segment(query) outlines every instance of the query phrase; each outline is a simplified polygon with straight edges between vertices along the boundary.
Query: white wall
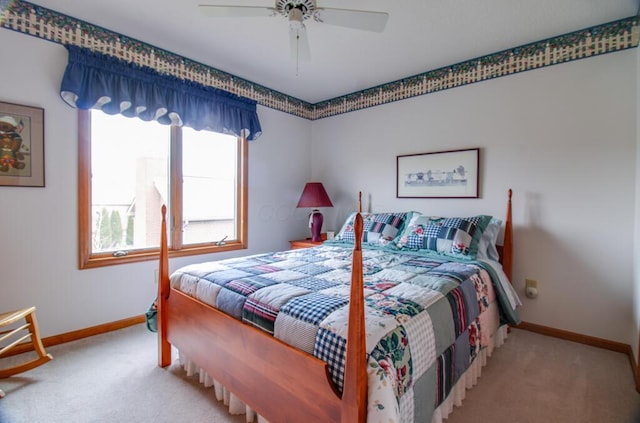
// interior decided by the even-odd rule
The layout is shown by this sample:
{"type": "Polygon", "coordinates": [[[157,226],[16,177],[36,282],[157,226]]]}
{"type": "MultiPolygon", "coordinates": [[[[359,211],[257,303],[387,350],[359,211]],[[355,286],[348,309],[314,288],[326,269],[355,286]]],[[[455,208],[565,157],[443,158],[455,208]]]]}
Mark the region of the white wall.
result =
{"type": "MultiPolygon", "coordinates": [[[[0,261],[0,312],[35,304],[43,336],[50,336],[142,314],[155,296],[154,270],[158,267],[156,261],[78,271],[77,213],[77,113],[60,99],[59,88],[67,57],[66,51],[62,46],[8,30],[0,30],[0,40],[5,56],[14,58],[4,61],[0,81],[0,101],[45,108],[45,188],[0,187],[0,231],[2,242],[0,261]]],[[[249,250],[225,254],[184,258],[172,260],[171,267],[202,260],[288,248],[288,240],[306,235],[305,211],[294,209],[302,188],[310,176],[310,121],[261,107],[259,111],[264,135],[249,146],[249,250]]]]}
{"type": "Polygon", "coordinates": [[[527,72],[316,121],[312,128],[314,164],[313,177],[324,182],[337,207],[327,212],[328,225],[338,228],[347,212],[354,207],[357,193],[361,189],[375,211],[396,210],[416,210],[435,215],[470,215],[482,213],[504,216],[508,188],[514,189],[514,285],[523,293],[524,277],[539,280],[539,297],[533,301],[525,298],[520,313],[524,321],[629,344],[633,326],[633,260],[636,162],[636,50],[629,50],[527,72]],[[396,155],[466,148],[481,147],[481,199],[395,199],[396,155]]]}
{"type": "MultiPolygon", "coordinates": [[[[503,217],[507,188],[514,188],[515,262],[514,284],[521,290],[526,276],[540,282],[540,298],[526,301],[521,313],[523,320],[636,346],[640,312],[633,313],[634,271],[633,247],[640,245],[640,236],[630,231],[638,221],[635,198],[638,194],[636,163],[640,148],[636,135],[637,50],[630,50],[537,70],[312,122],[259,106],[264,135],[249,147],[249,251],[174,259],[171,268],[196,261],[287,248],[287,240],[307,236],[305,210],[294,209],[304,183],[311,179],[323,181],[336,207],[325,210],[325,229],[338,229],[347,212],[355,208],[358,190],[365,192],[365,205],[375,210],[418,210],[433,214],[465,214],[488,213],[503,217]],[[481,198],[464,200],[395,199],[395,161],[396,155],[472,147],[481,147],[481,198]]],[[[17,58],[3,63],[0,100],[45,108],[46,188],[1,187],[0,230],[2,234],[0,293],[0,311],[36,304],[44,337],[141,314],[155,295],[153,276],[157,263],[149,262],[78,271],[77,263],[77,135],[76,112],[61,101],[57,92],[66,61],[66,50],[62,46],[3,29],[0,36],[6,57],[17,58]]],[[[640,284],[636,263],[635,285],[640,284]]]]}

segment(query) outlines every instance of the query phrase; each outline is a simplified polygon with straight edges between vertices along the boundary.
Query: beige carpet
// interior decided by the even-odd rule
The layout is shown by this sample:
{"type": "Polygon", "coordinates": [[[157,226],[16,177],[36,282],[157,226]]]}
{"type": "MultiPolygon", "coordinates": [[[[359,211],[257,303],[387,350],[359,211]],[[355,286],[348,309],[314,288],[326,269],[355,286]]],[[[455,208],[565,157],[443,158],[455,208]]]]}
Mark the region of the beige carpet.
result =
{"type": "Polygon", "coordinates": [[[513,329],[504,345],[496,350],[486,366],[476,387],[468,391],[462,407],[455,410],[445,423],[489,422],[498,423],[574,423],[640,423],[640,395],[635,390],[632,368],[627,355],[541,335],[526,331],[513,329]]]}
{"type": "MultiPolygon", "coordinates": [[[[241,423],[245,418],[229,416],[223,406],[215,400],[212,390],[203,388],[195,378],[187,378],[181,368],[175,365],[166,370],[156,368],[156,337],[141,325],[47,349],[55,357],[52,362],[17,377],[0,380],[0,386],[7,394],[0,402],[0,423],[29,423],[148,422],[241,423]]],[[[477,387],[469,391],[462,407],[455,410],[445,423],[481,422],[502,423],[524,422],[529,423],[569,422],[627,423],[640,422],[640,395],[635,391],[630,363],[625,355],[514,329],[506,343],[494,353],[477,387]]],[[[1,367],[14,357],[0,361],[1,367]]]]}

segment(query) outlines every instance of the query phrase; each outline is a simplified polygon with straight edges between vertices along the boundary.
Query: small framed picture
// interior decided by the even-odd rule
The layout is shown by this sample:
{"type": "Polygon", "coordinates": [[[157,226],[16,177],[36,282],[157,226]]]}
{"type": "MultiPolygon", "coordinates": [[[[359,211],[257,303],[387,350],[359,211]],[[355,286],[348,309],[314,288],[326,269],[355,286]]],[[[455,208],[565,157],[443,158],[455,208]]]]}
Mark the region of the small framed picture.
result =
{"type": "Polygon", "coordinates": [[[44,110],[40,108],[0,102],[0,186],[44,187],[44,110]]]}
{"type": "Polygon", "coordinates": [[[397,198],[479,198],[479,148],[471,149],[404,155],[397,156],[397,198]]]}

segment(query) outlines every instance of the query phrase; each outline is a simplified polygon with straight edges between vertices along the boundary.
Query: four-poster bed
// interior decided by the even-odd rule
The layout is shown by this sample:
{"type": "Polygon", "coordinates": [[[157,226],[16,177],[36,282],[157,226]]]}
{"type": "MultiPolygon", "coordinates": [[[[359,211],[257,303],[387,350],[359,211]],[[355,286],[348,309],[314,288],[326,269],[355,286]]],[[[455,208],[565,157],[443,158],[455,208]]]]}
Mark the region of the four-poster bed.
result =
{"type": "MultiPolygon", "coordinates": [[[[205,268],[190,268],[181,272],[184,279],[178,289],[170,285],[167,248],[165,210],[163,206],[163,213],[158,310],[159,365],[165,367],[171,364],[171,344],[214,379],[247,404],[261,416],[272,423],[289,422],[321,422],[364,423],[367,419],[367,409],[371,410],[371,396],[377,393],[367,392],[372,377],[367,371],[385,362],[384,358],[377,362],[371,360],[370,329],[365,327],[365,310],[374,307],[372,300],[387,295],[370,278],[384,266],[386,258],[381,249],[366,250],[367,257],[363,265],[363,218],[359,212],[353,215],[353,246],[349,265],[333,272],[335,279],[346,278],[344,269],[349,270],[350,283],[331,285],[333,298],[347,295],[348,325],[344,322],[336,323],[327,333],[339,333],[344,329],[346,344],[343,361],[336,359],[337,364],[345,363],[339,370],[314,355],[313,348],[305,351],[273,336],[278,330],[278,321],[264,323],[264,314],[247,312],[251,297],[246,302],[241,314],[231,309],[222,311],[207,303],[205,294],[195,292],[206,288],[198,284],[203,276],[233,271],[237,273],[240,268],[225,267],[223,272],[216,262],[205,264],[205,268]],[[190,282],[198,274],[197,282],[190,282]]],[[[335,263],[346,257],[340,247],[315,247],[304,253],[285,252],[255,257],[263,261],[257,267],[264,268],[282,263],[307,269],[318,264],[321,257],[335,263]],[[312,253],[317,255],[303,266],[302,260],[312,253]]],[[[510,277],[512,248],[511,209],[511,190],[509,190],[504,246],[500,249],[504,272],[510,277]]],[[[451,264],[430,259],[429,266],[439,268],[458,266],[467,272],[480,267],[463,262],[451,264]]],[[[245,281],[229,278],[229,285],[256,281],[274,288],[262,275],[254,277],[251,273],[245,281]]],[[[405,311],[392,317],[408,326],[418,311],[405,311]]],[[[444,296],[437,293],[428,299],[418,300],[425,308],[444,296]]],[[[422,256],[403,257],[405,268],[422,260],[422,256]]],[[[423,309],[412,301],[402,300],[402,307],[423,309]]],[[[454,333],[462,339],[466,336],[467,323],[454,333]]],[[[436,389],[433,395],[439,397],[438,404],[451,390],[441,393],[436,389]]],[[[480,278],[473,276],[476,290],[482,285],[480,278]]],[[[380,317],[379,325],[389,324],[388,316],[380,317]]],[[[467,301],[461,294],[449,303],[467,301]]],[[[220,263],[248,265],[232,259],[220,263]]],[[[418,367],[416,348],[411,366],[418,367]]],[[[253,308],[264,310],[265,304],[255,303],[253,308]]],[[[413,388],[410,381],[404,387],[405,392],[413,388]]],[[[394,380],[396,392],[403,383],[394,380]]],[[[397,329],[403,334],[404,326],[397,324],[397,329]]],[[[282,274],[292,272],[283,266],[282,274]]],[[[392,287],[397,291],[402,284],[398,283],[392,287]]],[[[384,271],[399,272],[395,267],[384,271]]],[[[223,290],[216,286],[216,295],[223,290]]],[[[219,297],[220,308],[225,308],[219,297]]],[[[295,341],[297,335],[288,336],[295,341]]],[[[479,323],[473,330],[480,330],[479,323]]],[[[404,371],[397,371],[401,378],[404,371]]],[[[310,296],[317,294],[307,290],[310,296]]],[[[436,338],[435,344],[443,342],[436,338]]],[[[444,299],[440,304],[448,304],[444,299]]]]}

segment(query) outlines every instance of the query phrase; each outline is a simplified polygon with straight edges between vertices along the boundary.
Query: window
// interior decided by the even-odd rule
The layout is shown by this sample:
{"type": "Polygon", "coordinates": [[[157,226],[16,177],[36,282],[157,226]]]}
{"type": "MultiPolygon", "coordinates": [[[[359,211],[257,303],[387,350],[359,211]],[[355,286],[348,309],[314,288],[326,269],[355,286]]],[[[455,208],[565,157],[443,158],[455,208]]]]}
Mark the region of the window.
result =
{"type": "Polygon", "coordinates": [[[79,115],[79,217],[80,269],[145,260],[156,260],[159,249],[162,205],[167,205],[167,223],[170,256],[200,254],[246,248],[247,221],[246,162],[247,141],[232,136],[182,127],[169,126],[102,112],[80,110],[79,115]]]}

